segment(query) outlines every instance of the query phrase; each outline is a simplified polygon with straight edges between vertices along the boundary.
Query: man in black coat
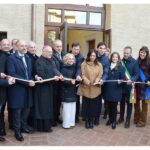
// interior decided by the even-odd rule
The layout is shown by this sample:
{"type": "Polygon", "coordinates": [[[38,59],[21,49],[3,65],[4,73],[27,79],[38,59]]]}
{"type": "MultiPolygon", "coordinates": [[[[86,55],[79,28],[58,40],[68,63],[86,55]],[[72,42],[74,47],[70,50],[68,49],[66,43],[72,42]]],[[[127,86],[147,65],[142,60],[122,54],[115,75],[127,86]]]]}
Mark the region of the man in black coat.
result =
{"type": "MultiPolygon", "coordinates": [[[[60,82],[55,82],[54,85],[54,104],[53,102],[54,110],[54,121],[53,126],[57,126],[57,123],[61,124],[62,122],[59,117],[60,115],[61,98],[60,93],[60,82]]],[[[63,64],[63,60],[62,62],[64,55],[67,53],[63,51],[62,50],[62,41],[57,39],[57,40],[54,41],[53,46],[53,58],[52,58],[54,61],[56,65],[56,69],[60,72],[62,64],[63,64]]],[[[61,77],[63,78],[62,75],[61,77]]]]}
{"type": "MultiPolygon", "coordinates": [[[[3,73],[5,78],[7,76],[4,74],[7,74],[6,69],[6,65],[5,67],[7,57],[12,53],[10,53],[11,47],[11,45],[9,40],[7,39],[3,39],[2,41],[1,39],[0,47],[1,45],[0,56],[0,73],[3,73]]],[[[6,104],[7,96],[7,88],[5,87],[0,87],[0,94],[1,100],[0,98],[0,103],[2,106],[0,114],[1,116],[1,122],[0,135],[4,135],[2,136],[6,135],[5,128],[4,117],[4,113],[6,104]]],[[[11,116],[9,112],[8,113],[8,118],[11,116]]],[[[7,119],[9,120],[11,119],[7,119]]]]}
{"type": "MultiPolygon", "coordinates": [[[[78,81],[77,85],[81,80],[82,82],[81,75],[81,65],[84,60],[84,58],[80,53],[80,47],[79,43],[72,43],[72,48],[71,52],[75,57],[76,61],[75,66],[75,74],[76,80],[78,81]]],[[[76,118],[76,123],[80,122],[79,121],[80,106],[80,96],[79,95],[75,95],[77,96],[76,107],[76,116],[75,120],[76,118]]],[[[77,88],[76,89],[77,91],[77,88]]]]}
{"type": "MultiPolygon", "coordinates": [[[[42,80],[42,78],[37,75],[35,67],[35,64],[38,58],[39,58],[36,54],[36,46],[35,42],[31,41],[29,41],[27,45],[27,55],[30,57],[32,65],[32,76],[37,80],[42,80]]],[[[33,124],[33,119],[34,115],[33,114],[33,107],[30,109],[30,111],[28,119],[28,124],[31,125],[33,124]]],[[[35,87],[33,87],[32,90],[33,94],[35,91],[35,87]]],[[[34,93],[33,95],[33,100],[34,98],[34,93]]],[[[33,101],[33,105],[34,105],[34,99],[33,101]]]]}
{"type": "Polygon", "coordinates": [[[132,103],[130,103],[130,94],[132,86],[132,82],[137,81],[139,76],[139,67],[137,61],[131,56],[132,54],[132,48],[130,46],[126,46],[124,49],[124,51],[123,56],[124,54],[122,61],[124,64],[126,68],[125,70],[127,69],[131,77],[132,78],[128,79],[128,83],[124,84],[123,91],[122,99],[120,103],[120,117],[118,121],[118,124],[120,124],[124,122],[125,106],[125,104],[127,104],[126,119],[124,126],[125,128],[129,128],[130,126],[130,121],[132,113],[132,103]]]}
{"type": "MultiPolygon", "coordinates": [[[[108,76],[109,67],[110,63],[109,64],[109,59],[106,55],[105,53],[106,51],[106,44],[103,42],[99,42],[97,46],[98,58],[97,58],[100,63],[102,64],[103,68],[103,73],[102,77],[100,81],[101,85],[103,84],[103,80],[106,80],[108,76]]],[[[103,96],[103,92],[104,86],[102,86],[102,94],[100,96],[100,112],[99,112],[101,115],[102,100],[103,96]]],[[[96,118],[95,121],[95,125],[99,125],[99,118],[96,118]]]]}
{"type": "Polygon", "coordinates": [[[17,52],[14,54],[8,57],[6,66],[8,74],[9,75],[18,78],[26,80],[28,80],[28,82],[21,81],[17,80],[15,85],[11,86],[8,91],[8,107],[12,109],[13,115],[13,125],[15,134],[15,138],[20,141],[23,141],[24,139],[21,133],[22,132],[31,134],[33,132],[32,131],[27,125],[27,120],[30,109],[30,108],[32,105],[32,91],[30,87],[34,86],[35,84],[33,80],[32,82],[32,68],[31,61],[29,57],[26,53],[27,52],[26,48],[26,44],[25,41],[19,40],[18,40],[16,44],[17,46],[17,52]]]}

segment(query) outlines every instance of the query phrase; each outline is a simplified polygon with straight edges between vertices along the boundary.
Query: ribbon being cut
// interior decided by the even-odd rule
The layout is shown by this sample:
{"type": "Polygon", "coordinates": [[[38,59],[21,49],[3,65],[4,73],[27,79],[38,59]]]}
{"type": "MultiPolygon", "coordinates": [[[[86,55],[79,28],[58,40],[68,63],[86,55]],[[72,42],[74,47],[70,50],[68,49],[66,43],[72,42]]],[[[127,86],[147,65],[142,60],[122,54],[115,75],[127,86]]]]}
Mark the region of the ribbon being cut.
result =
{"type": "MultiPolygon", "coordinates": [[[[148,83],[144,82],[147,80],[142,70],[140,70],[140,75],[142,82],[133,82],[132,80],[132,88],[130,94],[130,103],[135,103],[136,101],[136,97],[135,84],[142,84],[146,85],[148,83]]],[[[118,82],[123,82],[127,83],[129,82],[128,80],[132,78],[131,77],[128,71],[124,70],[126,71],[126,78],[127,80],[105,80],[102,82],[116,82],[120,83],[118,82]]],[[[145,96],[145,100],[150,100],[150,86],[148,86],[146,87],[145,96]]],[[[55,77],[51,78],[50,78],[39,81],[33,81],[36,83],[42,83],[52,81],[56,79],[55,77]]],[[[30,80],[27,80],[19,78],[14,77],[16,80],[26,82],[30,82],[30,80]]],[[[65,78],[64,76],[64,80],[70,81],[74,79],[71,78],[65,78]]],[[[92,86],[97,85],[102,83],[98,82],[94,84],[95,85],[92,86]]]]}

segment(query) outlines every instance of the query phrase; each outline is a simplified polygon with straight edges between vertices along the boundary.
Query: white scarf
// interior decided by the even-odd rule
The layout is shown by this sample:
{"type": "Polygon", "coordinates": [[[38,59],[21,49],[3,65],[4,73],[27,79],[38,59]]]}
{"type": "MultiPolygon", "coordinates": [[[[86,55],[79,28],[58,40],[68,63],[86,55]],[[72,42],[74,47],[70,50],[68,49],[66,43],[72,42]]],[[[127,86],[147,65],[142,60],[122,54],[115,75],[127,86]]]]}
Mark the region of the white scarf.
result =
{"type": "Polygon", "coordinates": [[[118,63],[111,63],[110,67],[111,69],[111,70],[115,68],[117,64],[118,63]]]}

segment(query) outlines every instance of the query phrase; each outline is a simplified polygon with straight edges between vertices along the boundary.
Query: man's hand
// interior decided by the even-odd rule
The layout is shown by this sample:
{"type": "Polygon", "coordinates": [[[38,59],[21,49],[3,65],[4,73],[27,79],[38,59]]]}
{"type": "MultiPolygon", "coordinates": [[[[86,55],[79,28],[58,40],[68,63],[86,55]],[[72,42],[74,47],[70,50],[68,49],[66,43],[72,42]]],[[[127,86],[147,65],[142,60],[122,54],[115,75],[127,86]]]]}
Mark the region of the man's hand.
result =
{"type": "Polygon", "coordinates": [[[128,80],[127,85],[132,85],[132,81],[130,80],[128,80]]]}
{"type": "Polygon", "coordinates": [[[29,80],[29,86],[31,87],[35,86],[35,82],[33,80],[29,80]]]}
{"type": "Polygon", "coordinates": [[[120,80],[118,80],[118,84],[121,84],[123,82],[120,80]]]}
{"type": "Polygon", "coordinates": [[[58,76],[54,76],[55,80],[55,81],[59,81],[60,77],[58,76]]]}
{"type": "Polygon", "coordinates": [[[59,79],[62,81],[64,81],[64,77],[61,75],[60,74],[59,79]]]}
{"type": "Polygon", "coordinates": [[[150,81],[147,81],[147,85],[150,86],[150,81]]]}
{"type": "Polygon", "coordinates": [[[15,84],[15,78],[11,77],[8,79],[8,84],[10,85],[15,84]]]}
{"type": "Polygon", "coordinates": [[[0,77],[4,79],[5,78],[8,76],[4,73],[0,73],[0,77]]]}

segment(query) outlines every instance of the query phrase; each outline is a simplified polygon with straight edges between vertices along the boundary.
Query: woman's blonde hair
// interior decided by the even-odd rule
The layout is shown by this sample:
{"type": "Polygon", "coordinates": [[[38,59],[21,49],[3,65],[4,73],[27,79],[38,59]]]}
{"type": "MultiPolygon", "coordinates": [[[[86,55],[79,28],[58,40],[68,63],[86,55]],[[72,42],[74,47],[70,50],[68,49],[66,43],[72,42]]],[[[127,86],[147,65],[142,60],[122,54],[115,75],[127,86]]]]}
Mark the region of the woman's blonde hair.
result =
{"type": "Polygon", "coordinates": [[[75,56],[73,55],[74,54],[68,53],[63,57],[63,61],[66,65],[70,57],[73,57],[74,61],[75,64],[75,56]]]}

